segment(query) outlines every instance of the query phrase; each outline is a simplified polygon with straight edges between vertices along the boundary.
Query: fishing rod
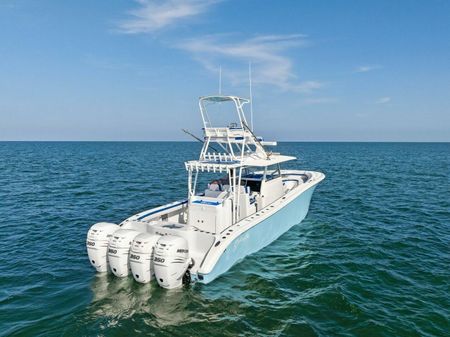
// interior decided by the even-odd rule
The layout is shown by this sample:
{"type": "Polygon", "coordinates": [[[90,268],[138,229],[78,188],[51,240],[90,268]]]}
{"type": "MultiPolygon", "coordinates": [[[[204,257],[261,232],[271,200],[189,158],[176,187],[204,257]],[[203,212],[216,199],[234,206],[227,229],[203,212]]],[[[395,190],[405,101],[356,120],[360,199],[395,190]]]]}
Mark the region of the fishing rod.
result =
{"type": "MultiPolygon", "coordinates": [[[[186,129],[182,129],[183,132],[189,135],[200,142],[204,144],[205,142],[205,141],[196,136],[187,130],[186,129]]],[[[208,144],[208,148],[209,147],[216,152],[219,153],[219,151],[212,146],[208,144]]]]}

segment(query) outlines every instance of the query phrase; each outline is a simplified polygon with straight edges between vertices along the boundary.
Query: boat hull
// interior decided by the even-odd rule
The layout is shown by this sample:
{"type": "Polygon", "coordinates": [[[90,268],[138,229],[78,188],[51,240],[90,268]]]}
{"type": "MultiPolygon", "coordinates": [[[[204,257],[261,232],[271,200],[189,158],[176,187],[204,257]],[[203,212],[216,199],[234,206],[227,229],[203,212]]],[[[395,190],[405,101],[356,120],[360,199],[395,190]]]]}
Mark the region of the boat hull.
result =
{"type": "Polygon", "coordinates": [[[199,274],[196,281],[207,284],[212,281],[227,271],[246,256],[256,252],[270,244],[295,225],[300,223],[306,216],[308,212],[311,199],[317,184],[300,193],[297,197],[281,208],[277,212],[266,218],[237,237],[229,244],[210,273],[206,274],[199,274]]]}

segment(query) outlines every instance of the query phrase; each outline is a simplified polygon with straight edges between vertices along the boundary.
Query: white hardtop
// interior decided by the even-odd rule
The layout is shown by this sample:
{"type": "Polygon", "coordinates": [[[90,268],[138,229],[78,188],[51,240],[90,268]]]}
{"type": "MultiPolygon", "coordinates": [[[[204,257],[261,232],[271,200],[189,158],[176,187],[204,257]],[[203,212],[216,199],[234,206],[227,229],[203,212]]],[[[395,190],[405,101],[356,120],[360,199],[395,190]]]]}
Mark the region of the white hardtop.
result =
{"type": "MultiPolygon", "coordinates": [[[[248,128],[248,124],[243,109],[243,105],[250,103],[250,100],[248,99],[236,96],[213,95],[207,96],[200,97],[199,102],[199,106],[204,126],[205,135],[209,129],[222,129],[226,128],[235,130],[244,129],[248,128]],[[237,114],[238,119],[238,123],[231,123],[234,125],[213,125],[209,115],[207,107],[216,105],[220,105],[223,103],[232,103],[235,107],[237,114]]],[[[226,114],[222,110],[221,114],[226,114]]]]}
{"type": "Polygon", "coordinates": [[[296,159],[296,157],[277,154],[271,153],[267,158],[263,158],[253,155],[245,156],[241,159],[235,160],[229,155],[225,154],[221,154],[219,159],[219,154],[213,153],[214,154],[208,153],[203,160],[194,160],[185,162],[186,169],[194,171],[221,172],[240,167],[264,167],[285,162],[296,159]]]}
{"type": "Polygon", "coordinates": [[[250,100],[248,99],[236,96],[224,95],[211,95],[209,96],[204,96],[200,97],[200,102],[204,101],[207,102],[212,102],[216,103],[220,102],[233,101],[242,102],[242,104],[250,103],[250,100]]]}

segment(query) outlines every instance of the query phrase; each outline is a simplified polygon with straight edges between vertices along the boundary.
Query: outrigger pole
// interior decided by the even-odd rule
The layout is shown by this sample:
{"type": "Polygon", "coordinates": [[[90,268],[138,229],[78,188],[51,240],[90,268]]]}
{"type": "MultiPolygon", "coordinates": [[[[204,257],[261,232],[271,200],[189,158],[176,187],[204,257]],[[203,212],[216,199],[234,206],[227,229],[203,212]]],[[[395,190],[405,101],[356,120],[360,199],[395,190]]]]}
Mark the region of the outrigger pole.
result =
{"type": "Polygon", "coordinates": [[[242,125],[250,132],[253,137],[255,141],[256,142],[260,145],[262,149],[265,153],[267,157],[268,160],[272,152],[267,152],[263,145],[262,144],[259,140],[258,138],[253,132],[247,124],[243,121],[242,120],[242,125]]]}
{"type": "Polygon", "coordinates": [[[250,103],[250,112],[251,126],[251,130],[252,132],[254,128],[253,121],[253,104],[252,85],[252,73],[251,60],[249,63],[249,85],[250,103]]]}
{"type": "Polygon", "coordinates": [[[220,65],[219,70],[219,95],[222,95],[222,68],[220,65]]]}

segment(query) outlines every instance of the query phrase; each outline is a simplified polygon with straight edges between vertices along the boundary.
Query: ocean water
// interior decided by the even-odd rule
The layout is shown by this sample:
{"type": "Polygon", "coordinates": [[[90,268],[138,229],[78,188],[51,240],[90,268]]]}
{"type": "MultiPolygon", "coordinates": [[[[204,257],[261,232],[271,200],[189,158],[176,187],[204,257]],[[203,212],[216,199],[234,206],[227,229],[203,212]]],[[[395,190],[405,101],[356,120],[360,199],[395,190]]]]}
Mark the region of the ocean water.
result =
{"type": "Polygon", "coordinates": [[[199,145],[194,143],[112,142],[2,142],[0,148],[0,336],[354,336],[449,336],[450,326],[450,143],[281,143],[276,150],[300,158],[289,167],[323,171],[327,177],[316,190],[307,218],[268,247],[247,258],[209,285],[196,284],[176,291],[163,290],[155,284],[139,285],[132,280],[96,275],[89,264],[85,247],[85,235],[91,224],[101,221],[118,222],[135,213],[186,196],[186,178],[183,161],[197,157],[199,145]]]}

